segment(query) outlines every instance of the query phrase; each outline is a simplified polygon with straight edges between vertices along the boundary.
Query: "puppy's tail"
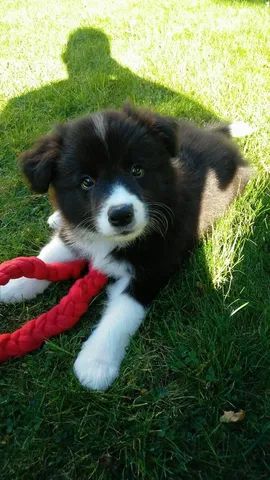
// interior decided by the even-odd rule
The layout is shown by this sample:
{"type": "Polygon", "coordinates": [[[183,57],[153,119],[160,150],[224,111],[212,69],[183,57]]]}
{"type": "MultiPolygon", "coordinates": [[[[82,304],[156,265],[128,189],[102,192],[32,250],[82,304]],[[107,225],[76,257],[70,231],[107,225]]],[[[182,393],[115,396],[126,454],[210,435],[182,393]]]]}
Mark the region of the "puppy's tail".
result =
{"type": "Polygon", "coordinates": [[[228,125],[228,128],[230,136],[233,137],[239,138],[244,137],[250,135],[256,131],[256,129],[252,127],[247,123],[241,121],[237,121],[228,125]]]}
{"type": "Polygon", "coordinates": [[[213,130],[217,132],[222,133],[230,137],[240,138],[243,137],[250,135],[256,131],[256,129],[252,127],[248,124],[244,122],[240,121],[237,121],[230,124],[220,125],[213,127],[213,130]]]}

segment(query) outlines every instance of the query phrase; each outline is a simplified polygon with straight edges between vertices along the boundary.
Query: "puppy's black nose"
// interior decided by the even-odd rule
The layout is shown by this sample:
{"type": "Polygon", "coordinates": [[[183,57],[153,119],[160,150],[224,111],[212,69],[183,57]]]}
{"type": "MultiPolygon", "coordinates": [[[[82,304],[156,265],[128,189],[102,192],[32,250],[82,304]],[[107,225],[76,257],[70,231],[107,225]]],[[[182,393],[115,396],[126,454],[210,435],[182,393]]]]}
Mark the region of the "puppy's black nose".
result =
{"type": "Polygon", "coordinates": [[[110,207],[108,211],[108,217],[110,224],[117,227],[121,227],[129,225],[132,221],[134,216],[134,212],[133,205],[131,204],[121,204],[119,205],[110,207]]]}

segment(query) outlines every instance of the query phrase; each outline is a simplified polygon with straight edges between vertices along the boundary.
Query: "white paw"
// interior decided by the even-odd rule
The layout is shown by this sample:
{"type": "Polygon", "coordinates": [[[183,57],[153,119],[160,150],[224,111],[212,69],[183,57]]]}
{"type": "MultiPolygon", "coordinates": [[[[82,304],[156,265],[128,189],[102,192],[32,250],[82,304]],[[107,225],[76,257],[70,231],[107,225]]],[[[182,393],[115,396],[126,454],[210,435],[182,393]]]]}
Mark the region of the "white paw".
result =
{"type": "Polygon", "coordinates": [[[86,348],[81,351],[76,360],[74,364],[74,370],[75,374],[82,385],[89,389],[94,390],[99,390],[103,391],[107,389],[113,382],[117,378],[119,371],[119,365],[112,361],[110,362],[105,358],[106,356],[98,358],[90,353],[86,348]]]}
{"type": "Polygon", "coordinates": [[[45,280],[39,280],[22,277],[22,278],[11,280],[5,285],[0,287],[0,302],[7,303],[12,303],[19,302],[25,300],[29,300],[34,298],[41,293],[46,289],[50,282],[45,280]]]}
{"type": "Polygon", "coordinates": [[[47,222],[50,227],[51,228],[55,230],[59,230],[62,225],[62,218],[60,213],[57,209],[48,219],[47,222]]]}

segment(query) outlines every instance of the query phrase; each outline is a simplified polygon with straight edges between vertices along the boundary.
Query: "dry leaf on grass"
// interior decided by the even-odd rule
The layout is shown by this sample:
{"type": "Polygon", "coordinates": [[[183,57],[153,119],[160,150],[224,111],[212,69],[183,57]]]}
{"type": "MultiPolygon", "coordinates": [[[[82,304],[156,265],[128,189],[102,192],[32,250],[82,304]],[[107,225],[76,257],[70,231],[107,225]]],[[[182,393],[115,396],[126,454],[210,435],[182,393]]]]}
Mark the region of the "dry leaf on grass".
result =
{"type": "Polygon", "coordinates": [[[224,413],[220,418],[220,422],[225,423],[234,423],[239,422],[244,420],[245,416],[245,411],[241,409],[237,412],[229,411],[224,411],[224,413]]]}

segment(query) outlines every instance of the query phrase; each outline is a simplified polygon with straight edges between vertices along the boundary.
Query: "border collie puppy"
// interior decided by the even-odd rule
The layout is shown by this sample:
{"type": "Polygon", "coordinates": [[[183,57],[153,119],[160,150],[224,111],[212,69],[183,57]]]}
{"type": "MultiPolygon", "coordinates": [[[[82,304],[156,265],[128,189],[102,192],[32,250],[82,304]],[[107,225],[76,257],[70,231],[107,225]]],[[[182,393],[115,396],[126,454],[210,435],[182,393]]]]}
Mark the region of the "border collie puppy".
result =
{"type": "MultiPolygon", "coordinates": [[[[234,197],[243,189],[249,178],[249,169],[230,137],[249,133],[248,125],[240,124],[203,128],[198,128],[190,123],[125,106],[122,111],[104,111],[69,122],[56,128],[54,132],[43,137],[33,148],[22,155],[22,168],[33,190],[39,193],[50,191],[57,213],[51,219],[51,223],[56,223],[56,232],[51,241],[41,250],[39,257],[47,262],[64,261],[80,258],[90,259],[95,267],[109,276],[111,280],[108,290],[108,301],[99,323],[83,346],[75,362],[74,369],[79,380],[86,388],[104,390],[110,386],[118,375],[120,366],[131,337],[137,331],[145,316],[147,309],[157,294],[175,272],[180,269],[184,259],[189,255],[201,235],[225,210],[234,197]]],[[[10,302],[31,299],[46,288],[50,282],[23,278],[11,281],[5,286],[0,288],[0,302],[10,302]]]]}

